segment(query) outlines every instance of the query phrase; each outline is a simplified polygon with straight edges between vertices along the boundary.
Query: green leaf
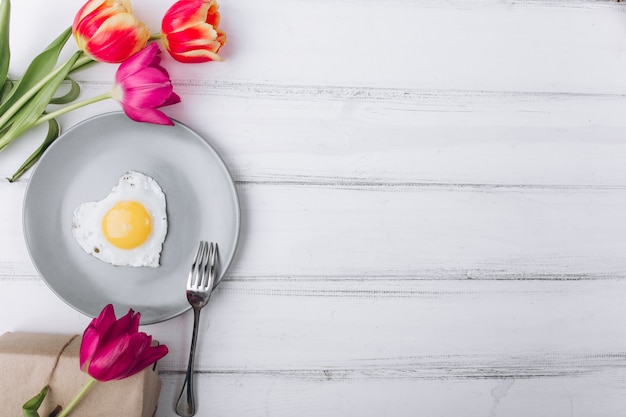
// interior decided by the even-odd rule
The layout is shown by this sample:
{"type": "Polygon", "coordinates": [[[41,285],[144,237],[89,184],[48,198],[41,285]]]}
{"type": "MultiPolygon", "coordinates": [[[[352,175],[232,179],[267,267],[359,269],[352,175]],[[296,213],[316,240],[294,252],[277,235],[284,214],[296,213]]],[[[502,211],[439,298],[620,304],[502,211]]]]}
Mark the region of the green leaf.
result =
{"type": "Polygon", "coordinates": [[[11,91],[5,101],[0,104],[0,115],[5,113],[13,104],[45,77],[55,68],[60,53],[63,47],[71,35],[71,26],[60,35],[41,53],[32,61],[22,77],[11,91]]]}
{"type": "Polygon", "coordinates": [[[60,132],[60,128],[58,123],[56,119],[52,119],[48,121],[48,132],[46,137],[42,143],[29,157],[20,167],[13,175],[11,178],[7,178],[9,182],[13,182],[20,178],[23,174],[35,164],[46,150],[58,137],[60,132]]]}
{"type": "Polygon", "coordinates": [[[79,97],[80,93],[80,87],[78,83],[67,76],[66,80],[70,81],[70,88],[69,92],[62,96],[51,99],[50,104],[66,104],[75,100],[79,97]]]}
{"type": "Polygon", "coordinates": [[[0,87],[0,103],[5,96],[13,87],[13,81],[8,78],[7,77],[0,87]]]}
{"type": "Polygon", "coordinates": [[[78,51],[60,67],[55,70],[55,75],[41,88],[37,94],[24,105],[19,110],[15,115],[8,131],[0,137],[0,150],[2,149],[12,141],[26,131],[34,126],[36,121],[44,112],[50,101],[62,82],[67,76],[69,71],[82,52],[78,51]]]}
{"type": "Polygon", "coordinates": [[[9,35],[10,23],[10,0],[2,0],[0,4],[0,80],[5,80],[7,77],[10,59],[9,35]]]}
{"type": "Polygon", "coordinates": [[[24,417],[40,417],[37,411],[40,406],[45,398],[47,394],[48,390],[47,384],[37,395],[26,402],[22,407],[24,417]]]}

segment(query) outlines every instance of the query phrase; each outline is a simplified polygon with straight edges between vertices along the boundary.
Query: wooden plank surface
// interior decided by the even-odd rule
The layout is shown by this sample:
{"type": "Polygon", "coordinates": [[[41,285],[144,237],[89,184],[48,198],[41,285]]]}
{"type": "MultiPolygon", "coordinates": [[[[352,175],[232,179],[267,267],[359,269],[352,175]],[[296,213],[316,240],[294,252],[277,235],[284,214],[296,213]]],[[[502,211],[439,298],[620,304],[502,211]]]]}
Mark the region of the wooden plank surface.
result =
{"type": "MultiPolygon", "coordinates": [[[[626,4],[612,1],[388,0],[266,1],[227,0],[219,3],[228,37],[224,63],[190,66],[163,59],[184,102],[166,111],[204,136],[221,154],[232,171],[242,205],[241,249],[203,316],[197,364],[201,416],[379,416],[383,415],[492,416],[623,416],[626,412],[626,327],[626,239],[626,117],[626,4]]],[[[29,174],[15,184],[0,183],[0,331],[81,332],[89,320],[66,305],[47,288],[29,260],[19,221],[29,174]]],[[[63,29],[83,0],[62,3],[13,1],[13,74],[24,69],[32,55],[63,29]]],[[[157,417],[169,416],[184,375],[192,316],[185,315],[144,328],[170,347],[170,353],[160,364],[164,384],[157,417]]],[[[36,130],[0,153],[0,177],[8,177],[41,138],[36,130]]],[[[76,75],[86,98],[109,90],[115,67],[102,65],[76,75]]],[[[64,130],[95,114],[120,109],[115,102],[102,102],[60,118],[64,130]]],[[[134,9],[154,28],[171,2],[133,0],[134,9]]]]}

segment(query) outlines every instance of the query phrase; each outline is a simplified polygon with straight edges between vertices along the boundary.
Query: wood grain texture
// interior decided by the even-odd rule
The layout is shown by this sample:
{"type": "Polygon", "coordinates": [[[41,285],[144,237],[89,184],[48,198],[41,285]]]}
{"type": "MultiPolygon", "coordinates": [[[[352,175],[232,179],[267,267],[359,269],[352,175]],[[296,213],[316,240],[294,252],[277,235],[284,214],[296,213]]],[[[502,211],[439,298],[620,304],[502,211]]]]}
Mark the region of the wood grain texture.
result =
{"type": "MultiPolygon", "coordinates": [[[[478,415],[490,416],[507,415],[536,415],[574,416],[597,415],[600,408],[602,415],[618,416],[624,414],[624,409],[620,404],[623,385],[611,377],[605,378],[588,377],[584,379],[560,378],[539,378],[530,380],[498,379],[476,379],[460,381],[443,381],[433,380],[417,381],[400,378],[391,378],[379,381],[365,380],[349,381],[332,379],[304,380],[296,378],[281,378],[274,376],[213,374],[200,376],[198,383],[206,389],[206,397],[198,410],[198,414],[214,412],[219,415],[290,416],[296,414],[314,415],[371,416],[389,415],[412,416],[418,413],[435,413],[439,416],[478,415]],[[604,404],[618,404],[609,408],[604,404]]],[[[160,409],[171,409],[171,403],[166,400],[177,393],[168,389],[176,383],[168,376],[164,376],[165,388],[159,405],[160,409]]]]}
{"type": "MultiPolygon", "coordinates": [[[[580,378],[590,374],[608,374],[623,369],[625,335],[618,318],[624,315],[623,299],[626,288],[621,280],[593,281],[473,281],[464,283],[444,281],[403,281],[391,285],[382,279],[349,284],[340,281],[319,279],[305,284],[280,281],[249,282],[225,281],[218,287],[201,323],[202,338],[199,342],[198,368],[200,373],[270,374],[307,377],[334,371],[348,379],[404,377],[414,379],[531,378],[565,376],[580,378]]],[[[0,299],[7,310],[20,308],[25,293],[35,302],[51,306],[51,311],[44,319],[29,312],[14,318],[8,330],[45,331],[54,323],[59,332],[69,332],[86,324],[87,319],[64,305],[40,282],[14,280],[4,283],[0,299]]],[[[170,347],[171,353],[161,363],[161,370],[167,374],[177,375],[183,373],[191,327],[191,315],[185,314],[169,322],[148,326],[148,330],[170,347]]]]}
{"type": "MultiPolygon", "coordinates": [[[[626,411],[625,327],[626,307],[626,209],[626,118],[626,4],[612,1],[388,0],[270,0],[263,2],[230,0],[219,2],[229,39],[224,62],[189,67],[162,56],[183,102],[165,111],[201,134],[221,153],[233,174],[242,205],[242,244],[233,265],[203,314],[197,362],[200,415],[241,416],[417,416],[623,416],[626,411]]],[[[0,331],[81,332],[89,320],[63,303],[46,287],[29,260],[19,221],[29,174],[15,184],[0,183],[0,331]],[[23,309],[24,298],[34,307],[23,309]]],[[[33,54],[63,29],[82,0],[63,2],[14,2],[12,74],[21,72],[33,54]]],[[[164,383],[157,417],[169,416],[184,375],[192,316],[187,314],[144,328],[171,349],[160,365],[164,383]]],[[[0,153],[0,177],[9,176],[40,140],[42,132],[33,131],[0,153]]],[[[110,89],[115,66],[100,65],[75,75],[87,98],[110,89]]],[[[115,102],[101,102],[60,118],[64,130],[95,114],[120,109],[115,102]]],[[[171,1],[133,1],[134,10],[154,28],[171,1]]]]}
{"type": "MultiPolygon", "coordinates": [[[[624,278],[626,264],[620,255],[624,249],[623,237],[626,232],[626,213],[621,209],[626,202],[626,191],[621,189],[582,190],[578,189],[506,188],[488,189],[452,186],[448,187],[391,186],[386,188],[346,186],[317,186],[304,183],[299,185],[287,184],[243,184],[238,186],[242,211],[241,244],[229,274],[238,277],[301,277],[305,280],[317,277],[340,277],[406,279],[562,279],[624,278]]],[[[2,246],[4,262],[28,262],[20,222],[5,225],[5,234],[12,237],[2,246]]],[[[7,186],[7,194],[21,195],[20,183],[7,186]]],[[[10,218],[21,218],[19,206],[5,215],[10,218]]]]}

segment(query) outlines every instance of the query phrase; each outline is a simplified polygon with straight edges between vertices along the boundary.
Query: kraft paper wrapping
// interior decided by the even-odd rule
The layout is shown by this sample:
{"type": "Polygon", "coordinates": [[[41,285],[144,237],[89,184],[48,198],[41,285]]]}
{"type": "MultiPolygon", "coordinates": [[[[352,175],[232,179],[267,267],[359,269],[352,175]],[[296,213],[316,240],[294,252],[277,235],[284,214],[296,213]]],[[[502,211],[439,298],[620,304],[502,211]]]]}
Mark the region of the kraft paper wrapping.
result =
{"type": "MultiPolygon", "coordinates": [[[[66,406],[76,395],[89,378],[79,367],[79,352],[81,337],[77,335],[70,335],[10,332],[0,336],[0,417],[22,417],[22,404],[38,393],[47,383],[50,388],[45,400],[39,409],[39,416],[46,417],[59,405],[66,406]]],[[[126,379],[96,383],[72,412],[71,416],[110,417],[152,417],[156,410],[161,384],[156,365],[126,379]]]]}

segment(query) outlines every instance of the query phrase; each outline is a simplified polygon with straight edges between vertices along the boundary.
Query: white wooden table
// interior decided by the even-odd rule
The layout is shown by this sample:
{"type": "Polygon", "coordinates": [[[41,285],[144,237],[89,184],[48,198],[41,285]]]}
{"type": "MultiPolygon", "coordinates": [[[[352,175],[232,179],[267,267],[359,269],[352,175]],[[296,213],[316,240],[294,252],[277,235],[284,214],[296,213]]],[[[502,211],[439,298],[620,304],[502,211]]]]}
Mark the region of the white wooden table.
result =
{"type": "MultiPolygon", "coordinates": [[[[390,0],[268,1],[221,0],[222,23],[230,39],[223,52],[226,62],[185,66],[163,57],[183,103],[165,110],[204,136],[222,154],[236,181],[242,209],[241,243],[236,259],[202,316],[198,363],[199,416],[625,416],[626,407],[626,4],[613,1],[575,0],[390,0]]],[[[22,200],[29,175],[14,184],[0,182],[0,331],[82,332],[89,320],[57,298],[38,276],[27,254],[21,227],[22,200]]],[[[32,57],[69,24],[82,1],[13,0],[11,74],[21,73],[32,57]]],[[[191,313],[142,329],[168,345],[172,351],[161,363],[163,386],[157,417],[170,416],[182,382],[191,331],[191,313]]],[[[0,177],[9,176],[42,137],[33,131],[0,153],[0,177]]],[[[85,98],[109,90],[115,67],[99,65],[77,75],[85,98]]],[[[134,0],[134,9],[156,32],[170,0],[134,0]]],[[[64,130],[91,116],[120,108],[111,100],[76,111],[59,119],[64,130]]]]}

